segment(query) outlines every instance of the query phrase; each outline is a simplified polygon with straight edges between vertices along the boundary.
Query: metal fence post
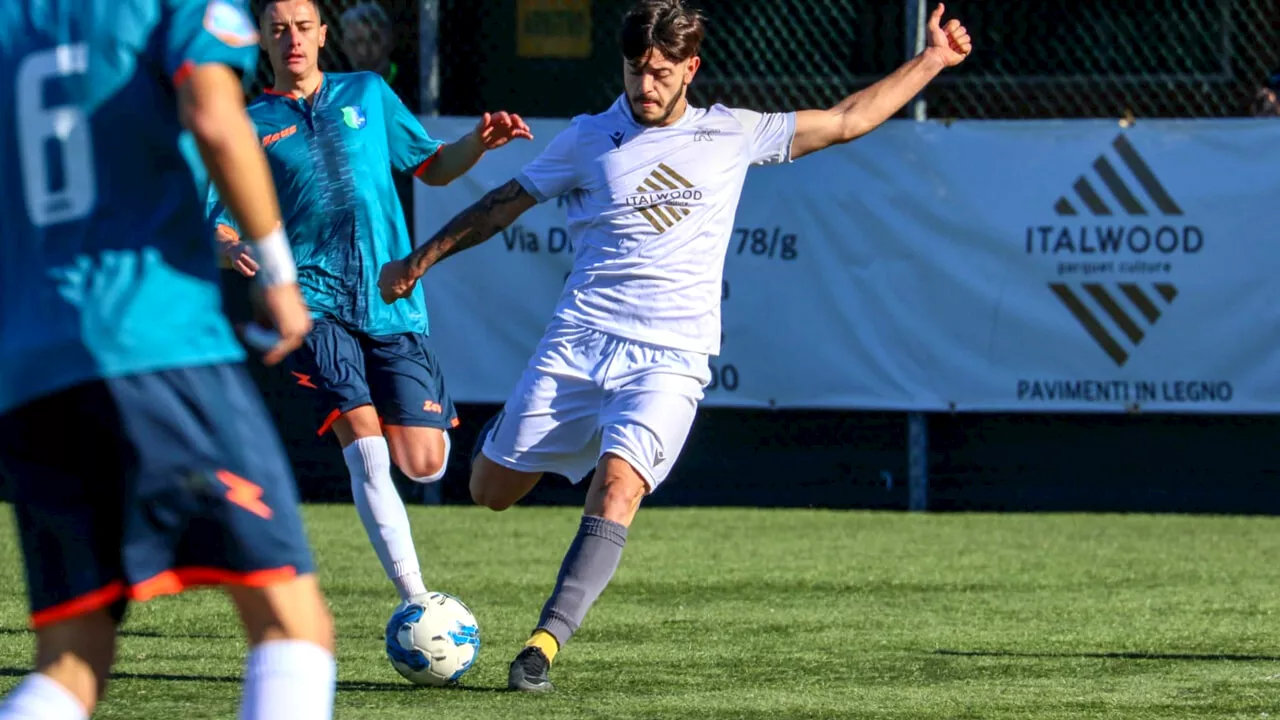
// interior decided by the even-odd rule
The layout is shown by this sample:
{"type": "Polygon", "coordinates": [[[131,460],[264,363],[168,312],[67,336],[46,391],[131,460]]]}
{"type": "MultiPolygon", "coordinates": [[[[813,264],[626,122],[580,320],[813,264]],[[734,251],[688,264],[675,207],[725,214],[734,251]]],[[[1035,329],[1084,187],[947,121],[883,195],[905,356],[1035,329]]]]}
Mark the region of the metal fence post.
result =
{"type": "Polygon", "coordinates": [[[908,510],[915,512],[927,511],[928,497],[928,429],[926,416],[923,412],[914,411],[907,414],[908,510]]]}
{"type": "MultiPolygon", "coordinates": [[[[907,21],[906,58],[908,61],[925,50],[927,38],[927,22],[928,14],[926,0],[904,0],[907,21]]],[[[916,97],[909,105],[911,116],[917,121],[924,121],[927,116],[926,102],[922,94],[916,97]]]]}
{"type": "Polygon", "coordinates": [[[420,0],[419,33],[419,67],[420,71],[419,90],[419,107],[422,114],[428,116],[436,116],[439,112],[440,77],[439,72],[439,45],[438,41],[440,9],[438,0],[420,0]]]}
{"type": "MultiPolygon", "coordinates": [[[[928,431],[927,418],[923,412],[914,411],[907,414],[908,509],[913,512],[927,511],[928,499],[928,431]]],[[[920,54],[926,47],[927,0],[904,0],[908,32],[906,55],[908,60],[920,54]]],[[[910,103],[911,117],[921,123],[927,119],[926,101],[921,93],[910,103]]]]}

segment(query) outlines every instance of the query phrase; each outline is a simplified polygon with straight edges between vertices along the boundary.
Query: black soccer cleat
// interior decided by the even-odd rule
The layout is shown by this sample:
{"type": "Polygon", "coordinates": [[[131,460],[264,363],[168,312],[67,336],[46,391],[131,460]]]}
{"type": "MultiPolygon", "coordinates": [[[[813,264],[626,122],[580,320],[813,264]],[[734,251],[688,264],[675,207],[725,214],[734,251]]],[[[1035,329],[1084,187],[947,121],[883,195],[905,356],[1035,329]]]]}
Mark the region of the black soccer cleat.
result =
{"type": "Polygon", "coordinates": [[[508,684],[510,690],[525,692],[553,692],[554,687],[548,678],[549,662],[540,648],[530,646],[523,649],[516,657],[510,665],[508,684]]]}

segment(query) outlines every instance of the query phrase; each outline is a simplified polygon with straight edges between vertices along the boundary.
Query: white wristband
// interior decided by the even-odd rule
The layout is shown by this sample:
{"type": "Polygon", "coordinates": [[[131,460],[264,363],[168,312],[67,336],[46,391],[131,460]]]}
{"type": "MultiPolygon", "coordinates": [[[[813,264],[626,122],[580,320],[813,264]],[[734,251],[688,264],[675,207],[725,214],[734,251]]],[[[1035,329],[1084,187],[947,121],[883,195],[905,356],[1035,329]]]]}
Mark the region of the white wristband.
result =
{"type": "Polygon", "coordinates": [[[266,287],[295,283],[297,279],[296,266],[287,237],[283,228],[277,228],[271,233],[251,244],[258,266],[255,276],[259,283],[266,287]]]}

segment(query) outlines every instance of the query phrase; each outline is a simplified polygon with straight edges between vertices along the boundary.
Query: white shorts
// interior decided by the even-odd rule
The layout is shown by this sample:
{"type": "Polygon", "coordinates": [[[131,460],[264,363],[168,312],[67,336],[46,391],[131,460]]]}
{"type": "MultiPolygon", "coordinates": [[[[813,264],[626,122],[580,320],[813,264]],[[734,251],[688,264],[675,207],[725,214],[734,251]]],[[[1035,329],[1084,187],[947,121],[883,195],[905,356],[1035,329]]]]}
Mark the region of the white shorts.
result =
{"type": "Polygon", "coordinates": [[[496,463],[523,472],[553,472],[578,483],[593,470],[604,453],[613,453],[630,463],[653,490],[667,477],[687,438],[706,385],[711,381],[708,355],[662,348],[629,340],[557,319],[552,322],[482,448],[485,455],[496,463]]]}

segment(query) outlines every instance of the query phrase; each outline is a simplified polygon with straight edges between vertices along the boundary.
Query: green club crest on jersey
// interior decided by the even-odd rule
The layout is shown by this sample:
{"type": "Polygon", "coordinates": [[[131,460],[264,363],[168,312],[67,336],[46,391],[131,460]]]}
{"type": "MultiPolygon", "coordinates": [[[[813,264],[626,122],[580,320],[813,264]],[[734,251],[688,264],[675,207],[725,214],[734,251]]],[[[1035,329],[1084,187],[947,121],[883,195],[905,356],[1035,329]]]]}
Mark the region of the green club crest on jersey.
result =
{"type": "Polygon", "coordinates": [[[342,108],[343,120],[348,127],[358,130],[363,128],[367,123],[366,117],[362,110],[359,106],[347,106],[342,108]]]}

